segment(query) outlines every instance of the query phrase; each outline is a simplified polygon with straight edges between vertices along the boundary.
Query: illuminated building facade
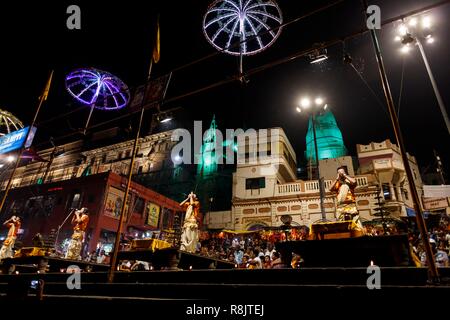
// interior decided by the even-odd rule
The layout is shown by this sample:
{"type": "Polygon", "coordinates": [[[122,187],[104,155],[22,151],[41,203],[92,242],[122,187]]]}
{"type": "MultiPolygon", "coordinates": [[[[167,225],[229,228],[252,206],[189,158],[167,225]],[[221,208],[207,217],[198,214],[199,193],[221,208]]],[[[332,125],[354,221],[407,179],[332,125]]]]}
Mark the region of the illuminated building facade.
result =
{"type": "MultiPolygon", "coordinates": [[[[295,175],[296,161],[295,153],[282,129],[277,128],[282,132],[277,137],[276,147],[272,147],[270,157],[251,164],[238,164],[233,177],[233,197],[231,210],[211,213],[206,218],[210,228],[231,228],[237,230],[249,230],[282,225],[281,216],[286,215],[292,216],[292,225],[304,225],[308,226],[321,218],[319,185],[317,180],[298,180],[295,175]],[[270,165],[277,170],[267,174],[261,174],[261,169],[270,165]],[[291,166],[289,158],[294,162],[291,166]]],[[[348,172],[354,176],[357,182],[355,193],[358,211],[363,222],[377,218],[377,196],[382,193],[386,202],[385,207],[390,213],[389,217],[393,218],[408,217],[407,208],[412,206],[409,186],[405,180],[404,170],[397,147],[387,140],[380,143],[372,143],[368,145],[357,145],[359,168],[354,168],[355,161],[349,156],[320,160],[321,169],[324,173],[325,196],[324,207],[327,219],[334,220],[336,210],[336,195],[328,191],[335,178],[337,168],[343,165],[348,168],[348,172]]],[[[416,161],[410,155],[410,159],[415,176],[415,185],[419,190],[422,185],[416,161]]],[[[239,146],[241,151],[246,146],[239,146]]]]}
{"type": "MultiPolygon", "coordinates": [[[[90,220],[86,232],[86,241],[83,254],[97,250],[104,250],[108,252],[112,249],[119,222],[120,212],[123,202],[126,178],[109,171],[65,180],[61,180],[39,185],[30,185],[12,189],[8,197],[6,205],[0,220],[3,221],[13,214],[17,214],[23,217],[22,231],[17,239],[25,246],[31,246],[33,237],[40,232],[45,239],[56,233],[58,226],[62,224],[73,208],[88,207],[90,220]]],[[[125,213],[125,235],[128,239],[150,237],[155,231],[158,235],[161,230],[172,228],[175,215],[182,215],[179,203],[132,181],[128,203],[125,213]]],[[[62,252],[67,245],[73,231],[70,217],[62,227],[58,235],[57,248],[62,252]]],[[[2,230],[2,237],[8,231],[2,230]]]]}

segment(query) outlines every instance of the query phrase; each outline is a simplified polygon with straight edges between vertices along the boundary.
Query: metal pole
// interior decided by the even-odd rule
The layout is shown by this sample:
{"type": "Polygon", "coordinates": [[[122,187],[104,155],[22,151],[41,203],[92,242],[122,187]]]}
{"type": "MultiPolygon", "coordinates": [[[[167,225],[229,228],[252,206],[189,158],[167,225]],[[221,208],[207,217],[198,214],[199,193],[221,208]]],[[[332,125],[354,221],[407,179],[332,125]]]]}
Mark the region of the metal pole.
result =
{"type": "Polygon", "coordinates": [[[87,121],[83,130],[83,134],[86,135],[87,129],[91,119],[93,112],[95,108],[95,104],[94,102],[91,106],[91,108],[88,116],[87,121]]]}
{"type": "Polygon", "coordinates": [[[324,190],[321,176],[320,175],[320,168],[319,163],[318,150],[316,134],[316,127],[315,123],[316,119],[316,111],[314,111],[312,115],[313,136],[314,140],[315,154],[315,158],[317,170],[318,181],[319,187],[320,200],[321,218],[322,216],[321,221],[326,221],[326,214],[324,210],[324,190]]]}
{"type": "Polygon", "coordinates": [[[426,68],[431,83],[438,103],[441,112],[449,134],[450,136],[450,122],[444,103],[439,91],[430,66],[424,50],[422,45],[419,39],[416,36],[416,41],[418,46],[426,68]]]}
{"type": "Polygon", "coordinates": [[[69,217],[73,214],[74,210],[76,210],[76,208],[72,208],[69,213],[66,217],[64,221],[58,226],[57,232],[55,237],[55,241],[54,245],[56,250],[56,247],[58,240],[60,232],[60,231],[62,227],[67,221],[69,217]]]}
{"type": "MultiPolygon", "coordinates": [[[[134,142],[131,161],[128,170],[127,184],[126,187],[123,201],[121,209],[120,216],[119,225],[117,229],[115,242],[114,247],[113,256],[112,256],[110,269],[108,277],[108,282],[113,282],[114,278],[115,265],[116,265],[122,231],[124,223],[125,217],[125,211],[131,185],[132,176],[133,174],[133,170],[136,154],[140,134],[141,126],[145,109],[142,106],[140,116],[138,128],[134,142]]],[[[128,213],[131,214],[131,212],[128,213]]]]}
{"type": "MultiPolygon", "coordinates": [[[[428,265],[430,280],[435,283],[439,282],[439,276],[429,241],[428,233],[424,219],[419,197],[417,190],[415,186],[414,179],[407,155],[395,108],[382,56],[375,29],[370,29],[370,33],[373,45],[378,66],[379,73],[383,88],[384,93],[387,103],[388,109],[392,124],[397,143],[400,150],[407,177],[410,187],[413,201],[416,212],[416,218],[425,249],[428,265]]],[[[367,11],[367,0],[362,0],[363,2],[366,18],[369,18],[367,11]]]]}
{"type": "MultiPolygon", "coordinates": [[[[121,208],[119,224],[117,229],[114,248],[109,272],[108,277],[108,282],[112,283],[114,279],[114,275],[115,269],[117,262],[117,258],[119,249],[120,241],[121,236],[125,218],[125,210],[128,198],[128,194],[130,190],[134,164],[136,156],[139,139],[145,108],[144,109],[147,88],[149,81],[151,73],[153,63],[153,59],[151,59],[149,68],[149,72],[144,90],[143,98],[141,104],[141,109],[138,127],[135,138],[133,146],[131,162],[128,169],[127,185],[126,186],[123,203],[121,208]]],[[[129,214],[133,214],[130,211],[129,214]]]]}
{"type": "Polygon", "coordinates": [[[56,150],[57,147],[55,146],[52,151],[50,158],[45,170],[44,175],[42,179],[42,183],[44,184],[50,170],[50,168],[53,162],[55,156],[56,150]]]}
{"type": "Polygon", "coordinates": [[[19,166],[20,160],[31,132],[35,124],[42,105],[47,98],[54,70],[52,70],[43,93],[39,98],[38,106],[33,119],[29,127],[29,129],[22,145],[18,152],[16,161],[12,171],[6,187],[0,204],[0,214],[2,210],[9,192],[12,185],[13,178],[18,167],[19,166]]]}

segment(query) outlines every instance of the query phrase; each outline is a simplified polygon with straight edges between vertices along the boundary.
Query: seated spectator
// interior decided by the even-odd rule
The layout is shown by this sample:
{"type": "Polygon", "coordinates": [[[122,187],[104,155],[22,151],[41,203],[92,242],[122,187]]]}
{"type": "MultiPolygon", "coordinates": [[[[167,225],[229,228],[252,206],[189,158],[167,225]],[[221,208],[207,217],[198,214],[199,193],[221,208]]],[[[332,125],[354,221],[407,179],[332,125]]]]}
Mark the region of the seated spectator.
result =
{"type": "Polygon", "coordinates": [[[235,256],[233,253],[230,253],[228,257],[228,261],[234,263],[236,263],[235,256]]]}
{"type": "Polygon", "coordinates": [[[234,253],[236,263],[239,264],[243,263],[242,262],[242,260],[244,253],[241,247],[240,246],[239,244],[237,247],[237,248],[234,253]]]}
{"type": "Polygon", "coordinates": [[[249,266],[249,256],[246,254],[244,254],[242,260],[242,261],[238,266],[238,268],[243,269],[247,269],[249,266]]]}
{"type": "Polygon", "coordinates": [[[272,262],[272,269],[278,269],[285,268],[285,267],[281,259],[280,254],[279,252],[274,252],[273,255],[274,258],[272,262]]]}
{"type": "Polygon", "coordinates": [[[104,250],[102,250],[98,256],[96,260],[96,261],[98,264],[102,264],[105,263],[106,255],[104,250]]]}
{"type": "Polygon", "coordinates": [[[254,269],[261,269],[263,268],[261,259],[259,254],[260,254],[259,250],[258,249],[254,249],[253,251],[253,255],[251,257],[250,264],[254,266],[254,269]]]}
{"type": "Polygon", "coordinates": [[[263,266],[264,269],[268,269],[272,268],[270,256],[270,255],[269,251],[264,257],[264,261],[263,266]]]}

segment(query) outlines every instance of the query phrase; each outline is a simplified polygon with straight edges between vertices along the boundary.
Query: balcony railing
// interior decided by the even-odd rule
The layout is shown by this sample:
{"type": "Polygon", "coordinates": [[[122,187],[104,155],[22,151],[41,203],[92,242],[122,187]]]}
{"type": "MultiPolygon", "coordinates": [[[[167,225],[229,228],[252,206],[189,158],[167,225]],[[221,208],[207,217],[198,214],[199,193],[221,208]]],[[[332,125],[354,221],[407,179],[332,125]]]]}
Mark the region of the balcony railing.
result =
{"type": "MultiPolygon", "coordinates": [[[[299,182],[289,183],[277,185],[276,191],[276,195],[280,196],[284,195],[305,194],[311,193],[315,193],[319,192],[319,185],[318,180],[311,180],[313,181],[299,182]],[[302,189],[302,183],[305,186],[302,189]]],[[[358,176],[355,178],[357,182],[357,188],[361,187],[368,186],[368,181],[367,176],[358,176]]],[[[334,180],[325,180],[324,182],[325,190],[329,190],[334,180]]]]}

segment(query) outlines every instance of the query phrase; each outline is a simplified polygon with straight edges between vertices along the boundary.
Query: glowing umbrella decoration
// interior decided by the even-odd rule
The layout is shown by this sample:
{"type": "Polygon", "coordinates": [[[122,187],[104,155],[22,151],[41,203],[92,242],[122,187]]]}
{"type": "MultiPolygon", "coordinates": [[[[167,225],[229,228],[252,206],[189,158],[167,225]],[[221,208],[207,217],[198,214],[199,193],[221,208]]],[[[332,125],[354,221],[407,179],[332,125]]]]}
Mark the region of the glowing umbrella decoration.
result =
{"type": "Polygon", "coordinates": [[[82,103],[90,106],[91,108],[84,130],[85,133],[94,109],[107,110],[117,110],[125,107],[128,103],[130,99],[130,93],[127,85],[118,78],[110,73],[92,68],[85,68],[81,69],[77,69],[66,76],[66,88],[71,95],[77,100],[82,103]]]}
{"type": "Polygon", "coordinates": [[[255,54],[269,47],[277,38],[281,31],[282,17],[281,10],[275,2],[270,0],[216,0],[209,7],[204,17],[203,28],[207,40],[217,49],[233,55],[248,55],[255,54]],[[229,47],[240,41],[246,41],[237,46],[229,47]]]}
{"type": "Polygon", "coordinates": [[[240,57],[239,72],[242,81],[243,79],[243,56],[255,54],[262,51],[272,45],[281,32],[281,26],[283,22],[281,11],[277,4],[273,1],[269,0],[215,0],[209,7],[204,17],[203,26],[204,33],[208,41],[217,49],[232,55],[237,55],[240,57]]]}
{"type": "Polygon", "coordinates": [[[0,136],[11,133],[11,132],[22,129],[24,127],[22,123],[19,119],[9,112],[4,110],[0,110],[0,136]]]}

